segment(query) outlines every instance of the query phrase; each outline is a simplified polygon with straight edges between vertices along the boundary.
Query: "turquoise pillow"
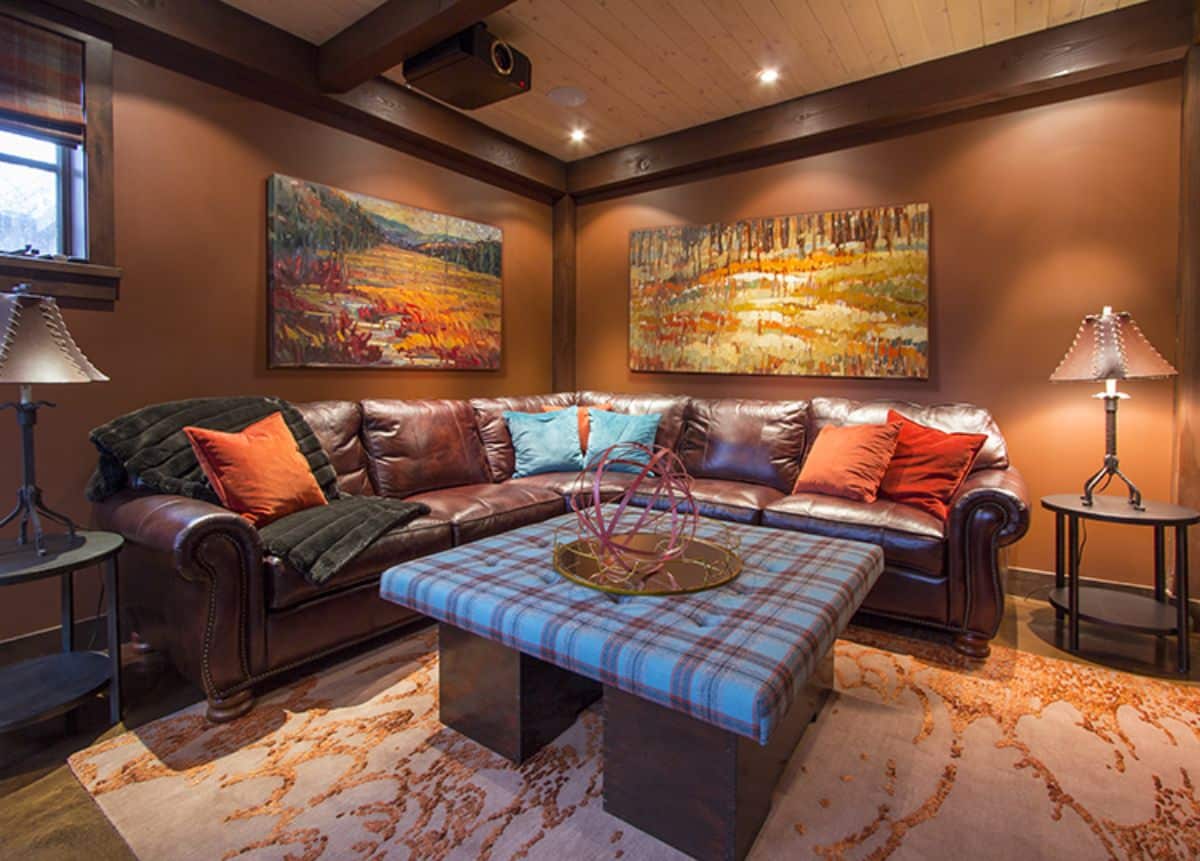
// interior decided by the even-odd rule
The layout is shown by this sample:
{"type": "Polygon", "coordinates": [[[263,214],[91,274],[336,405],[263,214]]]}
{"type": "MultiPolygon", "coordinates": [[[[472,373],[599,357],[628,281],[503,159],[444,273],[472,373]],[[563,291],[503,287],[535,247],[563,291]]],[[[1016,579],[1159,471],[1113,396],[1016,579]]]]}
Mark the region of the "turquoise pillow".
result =
{"type": "MultiPolygon", "coordinates": [[[[593,465],[607,449],[619,443],[639,443],[654,447],[658,426],[662,418],[661,414],[628,415],[599,409],[588,409],[590,431],[587,452],[585,460],[589,466],[593,465]]],[[[626,452],[622,456],[645,464],[649,459],[649,455],[626,452]]],[[[637,472],[635,467],[618,464],[611,466],[612,471],[637,472]]]]}
{"type": "Polygon", "coordinates": [[[577,407],[570,407],[565,409],[539,413],[505,411],[503,415],[512,438],[515,451],[515,478],[551,472],[578,471],[584,469],[579,432],[577,407]]]}

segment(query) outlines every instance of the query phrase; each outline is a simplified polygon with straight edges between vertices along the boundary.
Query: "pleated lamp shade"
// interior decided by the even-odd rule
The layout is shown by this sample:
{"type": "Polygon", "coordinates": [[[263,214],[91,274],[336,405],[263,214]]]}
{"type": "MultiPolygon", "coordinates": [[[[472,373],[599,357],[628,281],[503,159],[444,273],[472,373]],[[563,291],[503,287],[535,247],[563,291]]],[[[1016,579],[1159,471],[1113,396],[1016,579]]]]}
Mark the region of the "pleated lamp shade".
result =
{"type": "Polygon", "coordinates": [[[55,383],[84,383],[105,381],[109,379],[92,364],[72,339],[57,304],[52,298],[18,293],[0,294],[0,382],[25,385],[55,383]]]}
{"type": "Polygon", "coordinates": [[[1128,312],[1115,313],[1106,307],[1102,313],[1085,317],[1068,352],[1051,376],[1051,381],[1087,381],[1164,378],[1177,374],[1176,369],[1158,353],[1146,338],[1128,312]]]}

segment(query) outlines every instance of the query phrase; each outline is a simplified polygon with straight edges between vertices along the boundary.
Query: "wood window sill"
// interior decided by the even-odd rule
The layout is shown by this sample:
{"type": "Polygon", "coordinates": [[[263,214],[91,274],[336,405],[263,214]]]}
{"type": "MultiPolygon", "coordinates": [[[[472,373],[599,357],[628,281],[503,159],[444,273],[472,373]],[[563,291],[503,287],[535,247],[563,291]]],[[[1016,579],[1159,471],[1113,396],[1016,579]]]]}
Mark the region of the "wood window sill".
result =
{"type": "Polygon", "coordinates": [[[24,282],[30,285],[30,292],[53,297],[64,307],[111,309],[117,299],[122,272],[118,267],[87,262],[43,259],[0,254],[0,291],[7,291],[24,282]]]}

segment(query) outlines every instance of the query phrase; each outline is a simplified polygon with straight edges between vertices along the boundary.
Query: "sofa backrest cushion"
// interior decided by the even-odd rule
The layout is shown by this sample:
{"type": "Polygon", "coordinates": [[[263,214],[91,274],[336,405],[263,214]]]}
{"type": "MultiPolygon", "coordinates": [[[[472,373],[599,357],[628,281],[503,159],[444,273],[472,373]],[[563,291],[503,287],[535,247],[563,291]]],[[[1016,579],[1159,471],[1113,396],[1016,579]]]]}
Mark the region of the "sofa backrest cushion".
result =
{"type": "Polygon", "coordinates": [[[547,408],[565,408],[575,404],[574,392],[497,398],[477,398],[470,401],[486,457],[492,481],[505,481],[512,477],[515,467],[515,455],[511,436],[503,414],[507,411],[534,413],[541,412],[547,408]]]}
{"type": "Polygon", "coordinates": [[[657,414],[662,415],[656,436],[655,445],[677,450],[682,432],[685,415],[690,398],[683,396],[648,394],[624,394],[588,391],[578,393],[577,403],[581,408],[596,407],[617,413],[634,415],[657,414]]]}
{"type": "Polygon", "coordinates": [[[367,400],[362,402],[363,416],[363,439],[375,488],[381,496],[403,497],[426,491],[471,484],[490,483],[491,478],[471,404],[465,400],[367,400]]]}
{"type": "Polygon", "coordinates": [[[310,426],[329,459],[335,471],[339,490],[353,495],[374,495],[375,491],[370,479],[366,452],[361,441],[362,411],[361,405],[355,401],[320,401],[294,404],[297,410],[310,426]]]}
{"type": "Polygon", "coordinates": [[[678,451],[685,467],[693,477],[741,481],[773,487],[785,493],[790,492],[798,477],[808,438],[809,406],[807,401],[777,401],[742,399],[691,399],[678,451]]]}
{"type": "Polygon", "coordinates": [[[813,398],[811,411],[814,436],[825,424],[881,424],[886,422],[888,410],[894,410],[915,422],[949,433],[985,434],[988,438],[975,460],[972,471],[996,468],[1007,468],[1009,464],[1005,440],[990,413],[981,407],[964,403],[924,405],[901,401],[857,401],[839,398],[813,398]]]}

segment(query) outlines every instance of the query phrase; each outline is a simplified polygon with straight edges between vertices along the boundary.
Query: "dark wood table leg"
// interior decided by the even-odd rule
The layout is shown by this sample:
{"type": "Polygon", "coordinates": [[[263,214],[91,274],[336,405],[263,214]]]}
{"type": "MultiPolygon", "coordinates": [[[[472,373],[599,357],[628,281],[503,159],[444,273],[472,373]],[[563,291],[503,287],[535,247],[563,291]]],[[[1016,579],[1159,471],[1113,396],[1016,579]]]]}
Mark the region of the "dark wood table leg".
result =
{"type": "Polygon", "coordinates": [[[111,672],[109,699],[110,722],[117,725],[122,719],[122,683],[119,587],[119,575],[117,558],[114,554],[105,564],[105,588],[107,595],[107,643],[109,652],[111,672]]]}
{"type": "Polygon", "coordinates": [[[1166,564],[1166,539],[1164,526],[1155,525],[1154,530],[1154,591],[1155,601],[1166,602],[1166,583],[1167,579],[1166,564]]]}
{"type": "Polygon", "coordinates": [[[61,651],[66,652],[74,651],[74,603],[73,572],[67,571],[61,575],[61,592],[60,603],[61,625],[61,651]]]}
{"type": "Polygon", "coordinates": [[[599,683],[443,622],[439,627],[439,693],[441,722],[517,764],[523,762],[570,727],[581,711],[600,697],[604,690],[599,683]]]}
{"type": "Polygon", "coordinates": [[[1079,651],[1079,582],[1080,578],[1079,565],[1079,518],[1073,515],[1069,518],[1068,553],[1068,624],[1069,628],[1068,641],[1068,649],[1073,652],[1079,651]]]}
{"type": "Polygon", "coordinates": [[[1180,673],[1190,672],[1189,634],[1189,568],[1187,526],[1177,526],[1175,532],[1175,595],[1177,608],[1178,668],[1180,673]]]}
{"type": "MultiPolygon", "coordinates": [[[[1067,565],[1066,552],[1066,544],[1065,515],[1056,512],[1055,519],[1055,545],[1056,549],[1055,566],[1055,587],[1061,590],[1066,584],[1065,574],[1067,565]]],[[[1055,607],[1055,615],[1056,621],[1062,621],[1065,613],[1059,607],[1055,607]]]]}
{"type": "Polygon", "coordinates": [[[604,810],[701,861],[736,861],[746,856],[770,810],[772,793],[802,735],[828,697],[832,672],[832,653],[823,660],[821,670],[790,709],[765,746],[689,716],[610,687],[605,687],[604,810]]]}

